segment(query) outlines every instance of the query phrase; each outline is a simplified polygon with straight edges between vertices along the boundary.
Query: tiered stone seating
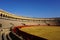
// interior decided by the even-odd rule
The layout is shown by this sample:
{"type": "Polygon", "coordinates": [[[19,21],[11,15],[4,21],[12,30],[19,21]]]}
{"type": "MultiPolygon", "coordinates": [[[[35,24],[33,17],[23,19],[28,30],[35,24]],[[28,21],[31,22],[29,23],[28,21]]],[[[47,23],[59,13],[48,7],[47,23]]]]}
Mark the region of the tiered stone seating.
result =
{"type": "Polygon", "coordinates": [[[48,39],[38,37],[27,33],[20,30],[19,29],[18,27],[14,28],[13,30],[9,31],[9,30],[5,32],[2,32],[2,38],[1,36],[2,39],[0,40],[46,40],[48,39]]]}
{"type": "Polygon", "coordinates": [[[17,35],[13,32],[9,32],[8,34],[2,33],[2,38],[1,36],[2,39],[0,40],[24,40],[22,37],[17,35]]]}

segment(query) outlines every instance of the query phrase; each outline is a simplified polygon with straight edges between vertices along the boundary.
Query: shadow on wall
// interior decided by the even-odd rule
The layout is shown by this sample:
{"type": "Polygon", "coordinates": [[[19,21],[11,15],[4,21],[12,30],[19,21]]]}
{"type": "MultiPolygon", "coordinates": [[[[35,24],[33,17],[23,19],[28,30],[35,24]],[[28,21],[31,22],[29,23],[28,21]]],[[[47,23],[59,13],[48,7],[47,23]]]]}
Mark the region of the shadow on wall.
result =
{"type": "Polygon", "coordinates": [[[40,37],[30,34],[27,33],[22,31],[17,28],[15,30],[14,28],[14,32],[18,35],[21,36],[26,40],[47,40],[47,39],[40,37]]]}
{"type": "Polygon", "coordinates": [[[20,23],[24,26],[27,24],[24,23],[20,23]]]}
{"type": "Polygon", "coordinates": [[[60,18],[55,18],[56,24],[58,26],[60,26],[60,18]]]}

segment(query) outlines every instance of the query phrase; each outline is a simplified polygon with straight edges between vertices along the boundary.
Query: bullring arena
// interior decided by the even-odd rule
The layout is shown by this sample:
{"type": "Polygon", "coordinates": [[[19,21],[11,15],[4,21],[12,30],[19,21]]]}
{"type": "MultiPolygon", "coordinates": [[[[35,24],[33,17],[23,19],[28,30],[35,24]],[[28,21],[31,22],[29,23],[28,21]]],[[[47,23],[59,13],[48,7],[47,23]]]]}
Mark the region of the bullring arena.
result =
{"type": "MultiPolygon", "coordinates": [[[[60,35],[59,33],[60,33],[60,30],[59,29],[60,29],[60,18],[57,17],[57,18],[32,18],[32,17],[25,17],[25,16],[16,16],[17,15],[12,14],[3,10],[0,10],[0,40],[17,40],[18,39],[18,40],[48,40],[49,39],[49,40],[59,40],[60,39],[60,37],[55,37],[55,38],[53,37],[53,38],[50,38],[48,37],[49,35],[41,36],[42,33],[44,35],[44,33],[40,32],[40,29],[39,28],[42,28],[41,30],[43,29],[43,30],[50,30],[45,32],[47,34],[48,32],[51,31],[50,33],[52,32],[52,33],[56,31],[59,31],[57,32],[59,36],[60,35]],[[39,35],[44,38],[40,38],[40,37],[34,36],[26,33],[24,33],[27,32],[27,29],[28,31],[31,31],[31,32],[28,32],[28,33],[34,34],[39,36],[39,35]],[[38,32],[37,32],[38,30],[39,29],[40,34],[38,35],[38,32]],[[36,31],[35,30],[34,28],[37,28],[36,31]],[[33,32],[37,32],[37,34],[34,33],[33,32]],[[22,31],[19,31],[19,30],[22,30],[22,31]],[[33,25],[34,27],[32,27],[33,25]],[[58,29],[57,27],[59,27],[58,29]],[[24,28],[26,29],[24,30],[24,28]],[[18,32],[16,30],[18,30],[18,32]],[[53,31],[51,31],[52,29],[53,31]],[[21,32],[24,31],[24,32],[21,32]],[[38,26],[36,27],[36,26],[38,26]],[[56,26],[58,26],[56,27],[56,26]],[[29,28],[29,27],[31,27],[29,28]],[[51,27],[49,28],[49,27],[51,27]],[[57,30],[56,29],[57,28],[57,30]],[[14,36],[12,37],[12,36],[14,36]],[[32,37],[34,37],[32,38],[32,37]],[[44,27],[43,26],[44,26],[44,27]],[[22,28],[21,28],[22,27],[22,28]],[[24,27],[24,28],[23,27],[24,27]],[[26,28],[25,27],[26,27],[26,28]],[[38,27],[38,28],[37,27],[38,27]],[[43,27],[43,28],[42,27],[43,27]],[[51,28],[52,27],[52,28],[51,28]],[[21,28],[21,29],[20,28],[21,28]],[[30,28],[31,28],[31,29],[30,28]],[[26,31],[25,31],[26,30],[26,31]],[[32,33],[31,33],[32,32],[32,33]],[[46,32],[47,32],[47,33],[46,32]],[[19,34],[20,33],[20,34],[19,34]],[[46,36],[46,37],[45,37],[46,36]],[[15,38],[15,39],[14,39],[15,38]],[[45,39],[46,38],[46,39],[45,39]],[[55,39],[56,38],[56,39],[55,39]]],[[[43,31],[44,32],[44,31],[43,31]]],[[[53,35],[53,34],[52,34],[53,35]]],[[[56,35],[57,35],[57,34],[56,35]]]]}

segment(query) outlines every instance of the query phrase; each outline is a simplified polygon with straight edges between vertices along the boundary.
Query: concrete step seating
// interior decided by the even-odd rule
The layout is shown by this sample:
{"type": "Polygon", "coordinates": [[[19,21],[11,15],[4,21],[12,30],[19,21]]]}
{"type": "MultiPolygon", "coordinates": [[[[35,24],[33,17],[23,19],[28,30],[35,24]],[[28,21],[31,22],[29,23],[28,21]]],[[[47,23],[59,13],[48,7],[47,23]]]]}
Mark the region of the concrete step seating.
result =
{"type": "Polygon", "coordinates": [[[44,38],[43,38],[33,35],[27,33],[20,30],[18,29],[20,28],[15,28],[10,31],[8,30],[4,32],[3,30],[1,37],[2,39],[0,40],[48,40],[44,38]]]}
{"type": "Polygon", "coordinates": [[[20,36],[19,36],[13,32],[11,32],[7,34],[3,33],[2,34],[2,40],[25,40],[20,36]]]}

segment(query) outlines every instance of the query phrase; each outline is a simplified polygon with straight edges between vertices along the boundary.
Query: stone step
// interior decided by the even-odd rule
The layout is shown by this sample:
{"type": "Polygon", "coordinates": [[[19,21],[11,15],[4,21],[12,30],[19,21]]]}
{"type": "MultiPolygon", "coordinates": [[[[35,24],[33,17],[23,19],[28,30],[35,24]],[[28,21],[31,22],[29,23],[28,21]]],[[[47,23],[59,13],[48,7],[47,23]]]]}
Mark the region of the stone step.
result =
{"type": "Polygon", "coordinates": [[[23,37],[19,37],[15,34],[11,32],[10,31],[9,35],[12,40],[25,40],[23,39],[21,38],[23,37]]]}
{"type": "Polygon", "coordinates": [[[8,33],[6,36],[8,40],[12,40],[12,39],[9,35],[8,33]]]}
{"type": "Polygon", "coordinates": [[[4,32],[3,36],[4,40],[7,40],[6,34],[4,32]]]}
{"type": "Polygon", "coordinates": [[[8,35],[4,33],[2,35],[2,40],[9,40],[9,38],[7,38],[8,35]]]}
{"type": "Polygon", "coordinates": [[[6,35],[7,39],[8,40],[10,40],[8,36],[9,35],[6,35]]]}
{"type": "Polygon", "coordinates": [[[4,40],[4,36],[3,38],[4,34],[2,34],[2,40],[4,40]]]}

